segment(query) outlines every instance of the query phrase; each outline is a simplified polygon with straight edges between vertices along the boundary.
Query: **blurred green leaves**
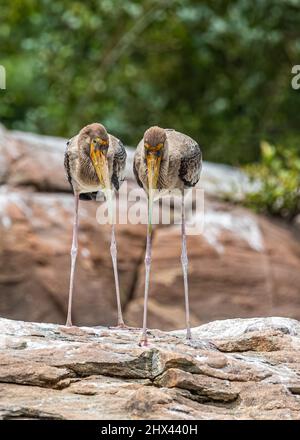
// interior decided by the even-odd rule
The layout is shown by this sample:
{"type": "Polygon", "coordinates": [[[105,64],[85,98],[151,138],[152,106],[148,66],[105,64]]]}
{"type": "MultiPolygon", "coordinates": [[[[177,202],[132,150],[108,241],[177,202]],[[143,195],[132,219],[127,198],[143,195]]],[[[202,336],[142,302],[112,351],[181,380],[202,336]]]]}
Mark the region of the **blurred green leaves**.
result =
{"type": "Polygon", "coordinates": [[[146,127],[152,124],[178,128],[196,138],[203,147],[205,158],[235,164],[256,160],[259,156],[259,145],[261,138],[299,149],[300,139],[298,113],[300,93],[291,88],[291,67],[300,61],[300,0],[239,0],[232,2],[221,0],[200,2],[195,0],[88,0],[84,1],[50,0],[18,0],[11,2],[0,0],[1,19],[0,28],[0,63],[7,68],[7,90],[0,95],[0,116],[3,123],[10,127],[69,137],[77,132],[82,125],[94,121],[101,121],[128,144],[136,145],[146,127]]]}
{"type": "Polygon", "coordinates": [[[245,168],[248,174],[253,180],[260,182],[258,190],[246,195],[246,204],[258,211],[280,216],[289,220],[293,219],[296,215],[300,213],[300,156],[294,149],[287,149],[280,146],[275,147],[266,142],[262,142],[261,147],[261,162],[249,165],[245,168]]]}

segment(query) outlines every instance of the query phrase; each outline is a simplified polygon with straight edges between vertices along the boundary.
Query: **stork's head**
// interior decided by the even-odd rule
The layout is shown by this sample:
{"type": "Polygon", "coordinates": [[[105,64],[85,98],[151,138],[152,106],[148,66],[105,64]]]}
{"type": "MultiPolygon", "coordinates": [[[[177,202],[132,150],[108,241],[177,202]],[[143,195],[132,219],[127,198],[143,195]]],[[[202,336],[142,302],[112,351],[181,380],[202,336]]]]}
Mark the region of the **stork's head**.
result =
{"type": "Polygon", "coordinates": [[[96,172],[102,187],[106,188],[110,187],[108,167],[107,156],[109,145],[109,137],[105,127],[98,123],[93,123],[83,128],[80,133],[79,138],[79,145],[83,144],[85,149],[88,153],[96,172]]]}
{"type": "Polygon", "coordinates": [[[164,129],[157,126],[153,126],[146,130],[144,134],[144,149],[148,172],[148,183],[150,191],[156,189],[160,168],[161,161],[165,146],[166,142],[166,133],[164,129]]]}

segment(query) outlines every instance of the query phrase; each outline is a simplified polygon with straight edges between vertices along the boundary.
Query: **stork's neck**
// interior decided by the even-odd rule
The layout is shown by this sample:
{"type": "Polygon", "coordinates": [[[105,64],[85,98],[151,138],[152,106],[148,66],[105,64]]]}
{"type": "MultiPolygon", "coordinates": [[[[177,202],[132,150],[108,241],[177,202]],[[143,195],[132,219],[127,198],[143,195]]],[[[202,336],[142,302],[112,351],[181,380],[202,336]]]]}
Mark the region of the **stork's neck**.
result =
{"type": "Polygon", "coordinates": [[[81,160],[85,160],[91,156],[89,156],[90,148],[90,147],[88,143],[83,139],[81,139],[79,138],[77,145],[78,151],[78,155],[81,160]]]}

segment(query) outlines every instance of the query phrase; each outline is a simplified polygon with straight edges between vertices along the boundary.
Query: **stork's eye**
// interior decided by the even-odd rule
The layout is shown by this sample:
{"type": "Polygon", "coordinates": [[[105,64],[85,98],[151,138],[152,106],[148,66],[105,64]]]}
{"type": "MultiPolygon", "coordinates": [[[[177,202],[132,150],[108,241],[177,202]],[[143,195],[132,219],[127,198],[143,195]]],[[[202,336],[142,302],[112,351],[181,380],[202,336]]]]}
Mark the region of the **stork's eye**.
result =
{"type": "Polygon", "coordinates": [[[164,144],[162,143],[158,143],[157,145],[153,146],[154,145],[149,145],[149,144],[145,142],[144,145],[147,152],[160,152],[164,146],[164,144]]]}

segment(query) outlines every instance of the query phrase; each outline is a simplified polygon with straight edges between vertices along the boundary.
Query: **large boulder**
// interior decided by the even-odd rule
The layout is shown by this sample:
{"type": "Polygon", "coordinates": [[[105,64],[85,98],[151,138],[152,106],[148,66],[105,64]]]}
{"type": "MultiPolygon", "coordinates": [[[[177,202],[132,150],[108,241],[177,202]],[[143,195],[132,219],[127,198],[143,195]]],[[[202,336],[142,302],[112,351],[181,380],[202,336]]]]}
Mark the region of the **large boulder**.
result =
{"type": "Polygon", "coordinates": [[[281,318],[239,319],[212,322],[192,330],[194,338],[192,343],[187,344],[182,331],[167,333],[157,330],[151,331],[149,348],[138,347],[139,330],[115,330],[87,327],[67,328],[60,325],[28,323],[0,319],[0,419],[8,420],[13,419],[139,419],[154,420],[245,419],[300,420],[300,394],[300,323],[294,320],[281,318]]]}

